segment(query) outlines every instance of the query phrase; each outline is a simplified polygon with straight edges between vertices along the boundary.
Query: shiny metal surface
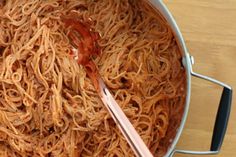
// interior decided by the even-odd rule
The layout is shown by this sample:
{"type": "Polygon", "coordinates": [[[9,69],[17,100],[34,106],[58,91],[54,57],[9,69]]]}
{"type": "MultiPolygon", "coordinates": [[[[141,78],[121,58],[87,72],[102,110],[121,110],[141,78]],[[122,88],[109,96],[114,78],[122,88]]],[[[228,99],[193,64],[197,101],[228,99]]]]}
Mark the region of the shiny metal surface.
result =
{"type": "Polygon", "coordinates": [[[175,21],[173,17],[165,5],[161,0],[148,0],[149,3],[163,15],[172,29],[176,38],[177,43],[180,49],[183,54],[183,58],[182,61],[184,66],[186,70],[187,80],[187,94],[185,104],[185,108],[181,123],[174,139],[165,156],[166,157],[171,157],[176,153],[188,154],[201,155],[211,155],[216,154],[220,151],[196,151],[180,150],[176,150],[176,145],[179,139],[184,127],[189,109],[191,92],[191,76],[197,77],[227,88],[230,89],[232,88],[228,85],[215,79],[194,72],[192,68],[192,66],[194,63],[194,58],[188,54],[187,47],[186,48],[185,42],[179,28],[175,21]]]}
{"type": "Polygon", "coordinates": [[[219,153],[219,151],[194,151],[180,150],[174,150],[170,155],[169,157],[175,156],[173,155],[176,153],[186,154],[197,155],[214,155],[219,153]]]}
{"type": "Polygon", "coordinates": [[[177,143],[183,130],[187,117],[189,108],[191,91],[191,72],[192,66],[191,62],[184,40],[180,31],[174,19],[171,14],[167,8],[161,0],[148,0],[154,8],[158,10],[164,17],[165,18],[172,29],[176,38],[176,40],[180,49],[183,54],[183,58],[182,61],[184,66],[186,70],[187,84],[187,93],[185,103],[185,108],[182,120],[176,135],[174,139],[165,156],[165,157],[169,157],[174,151],[177,143]]]}
{"type": "Polygon", "coordinates": [[[206,80],[210,82],[214,83],[223,87],[225,87],[229,89],[232,89],[230,86],[222,82],[215,79],[201,74],[194,72],[191,70],[192,77],[193,76],[198,77],[198,78],[206,80]]]}

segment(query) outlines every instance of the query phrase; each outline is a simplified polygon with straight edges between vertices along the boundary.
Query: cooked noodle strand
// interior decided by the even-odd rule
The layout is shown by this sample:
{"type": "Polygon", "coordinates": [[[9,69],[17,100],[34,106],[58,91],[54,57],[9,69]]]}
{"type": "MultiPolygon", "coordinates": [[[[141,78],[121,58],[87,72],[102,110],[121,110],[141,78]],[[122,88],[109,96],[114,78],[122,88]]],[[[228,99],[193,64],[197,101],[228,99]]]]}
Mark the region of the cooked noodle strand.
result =
{"type": "MultiPolygon", "coordinates": [[[[180,123],[184,107],[186,92],[186,82],[185,71],[181,63],[182,56],[171,29],[163,17],[143,0],[47,0],[8,0],[0,2],[0,156],[21,157],[51,157],[105,156],[109,157],[116,156],[122,157],[135,156],[111,117],[105,108],[83,66],[79,65],[73,58],[71,40],[68,36],[71,32],[65,26],[61,17],[72,14],[85,23],[89,23],[91,30],[100,34],[98,44],[101,49],[101,55],[92,58],[100,74],[116,100],[150,149],[155,156],[163,156],[175,135],[180,123]]],[[[81,35],[74,33],[74,38],[81,35]]]]}

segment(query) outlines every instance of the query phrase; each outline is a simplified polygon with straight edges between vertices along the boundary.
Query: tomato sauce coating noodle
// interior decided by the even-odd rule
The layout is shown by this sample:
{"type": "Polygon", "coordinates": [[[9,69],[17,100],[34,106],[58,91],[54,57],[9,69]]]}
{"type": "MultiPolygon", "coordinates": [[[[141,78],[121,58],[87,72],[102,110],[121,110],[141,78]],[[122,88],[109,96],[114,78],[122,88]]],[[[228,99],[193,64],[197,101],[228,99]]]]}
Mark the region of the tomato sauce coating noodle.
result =
{"type": "MultiPolygon", "coordinates": [[[[71,57],[72,51],[78,51],[71,48],[77,44],[78,50],[81,54],[87,50],[82,47],[87,44],[91,47],[90,52],[94,51],[94,56],[89,58],[93,62],[102,78],[123,110],[142,138],[155,156],[164,156],[180,124],[184,108],[186,93],[186,77],[185,70],[181,62],[182,54],[179,49],[172,31],[165,19],[144,0],[7,0],[0,2],[0,156],[8,157],[74,157],[107,156],[130,157],[134,155],[128,144],[104,106],[99,97],[93,84],[84,67],[71,57]],[[85,23],[76,24],[84,30],[91,28],[85,32],[73,32],[76,37],[80,37],[81,41],[76,41],[71,45],[70,33],[62,17],[72,14],[85,23]],[[87,42],[83,36],[88,36],[92,43],[87,42]]],[[[79,63],[85,63],[88,57],[80,57],[79,63]]]]}

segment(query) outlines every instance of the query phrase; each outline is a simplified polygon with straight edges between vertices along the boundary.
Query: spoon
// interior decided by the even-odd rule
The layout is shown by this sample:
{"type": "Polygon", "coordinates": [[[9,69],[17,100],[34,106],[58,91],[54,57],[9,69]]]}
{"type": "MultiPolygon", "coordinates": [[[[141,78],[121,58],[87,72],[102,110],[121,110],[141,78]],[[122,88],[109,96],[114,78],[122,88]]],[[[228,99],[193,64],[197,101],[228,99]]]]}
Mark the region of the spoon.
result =
{"type": "Polygon", "coordinates": [[[70,28],[70,33],[69,31],[68,36],[71,40],[72,44],[72,52],[74,55],[74,59],[76,59],[79,64],[83,65],[86,70],[86,72],[92,81],[97,92],[100,98],[107,109],[120,130],[130,146],[137,157],[153,157],[153,156],[148,148],[129,120],[115,100],[99,74],[97,69],[94,63],[91,59],[91,56],[98,55],[100,51],[99,47],[96,41],[99,37],[97,33],[91,31],[88,24],[83,22],[77,18],[70,17],[65,18],[65,16],[62,20],[67,28],[70,28]]]}

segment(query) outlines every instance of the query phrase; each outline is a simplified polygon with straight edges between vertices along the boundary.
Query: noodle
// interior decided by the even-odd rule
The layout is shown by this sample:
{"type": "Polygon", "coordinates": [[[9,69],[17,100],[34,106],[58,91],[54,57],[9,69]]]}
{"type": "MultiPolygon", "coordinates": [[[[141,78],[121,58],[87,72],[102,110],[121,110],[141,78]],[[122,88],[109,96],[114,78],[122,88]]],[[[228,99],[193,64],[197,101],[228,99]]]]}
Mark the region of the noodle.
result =
{"type": "Polygon", "coordinates": [[[71,47],[70,40],[67,36],[68,32],[61,18],[63,16],[72,13],[83,21],[90,21],[91,28],[100,34],[98,44],[101,49],[101,56],[93,57],[93,61],[97,67],[100,74],[116,100],[151,151],[156,156],[163,156],[175,135],[181,120],[183,111],[186,91],[186,84],[185,71],[181,63],[182,54],[179,50],[173,34],[165,19],[144,1],[128,0],[33,0],[9,0],[0,2],[0,156],[19,157],[17,156],[32,157],[69,156],[67,157],[90,156],[135,156],[111,117],[102,103],[84,67],[76,62],[71,55],[71,47]]]}

